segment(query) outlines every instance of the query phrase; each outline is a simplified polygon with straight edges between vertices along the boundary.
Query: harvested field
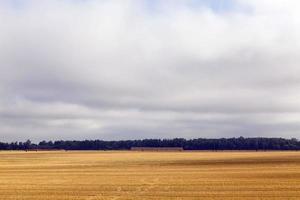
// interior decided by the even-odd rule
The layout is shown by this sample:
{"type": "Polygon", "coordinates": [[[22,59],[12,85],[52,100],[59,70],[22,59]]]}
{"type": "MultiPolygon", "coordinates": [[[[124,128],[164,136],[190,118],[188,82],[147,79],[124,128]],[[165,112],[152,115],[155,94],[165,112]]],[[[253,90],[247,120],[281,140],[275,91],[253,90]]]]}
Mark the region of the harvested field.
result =
{"type": "Polygon", "coordinates": [[[58,200],[67,199],[71,200],[130,199],[229,199],[300,199],[300,152],[157,152],[103,151],[84,151],[22,152],[14,152],[2,151],[0,155],[0,199],[40,200],[58,200]]]}

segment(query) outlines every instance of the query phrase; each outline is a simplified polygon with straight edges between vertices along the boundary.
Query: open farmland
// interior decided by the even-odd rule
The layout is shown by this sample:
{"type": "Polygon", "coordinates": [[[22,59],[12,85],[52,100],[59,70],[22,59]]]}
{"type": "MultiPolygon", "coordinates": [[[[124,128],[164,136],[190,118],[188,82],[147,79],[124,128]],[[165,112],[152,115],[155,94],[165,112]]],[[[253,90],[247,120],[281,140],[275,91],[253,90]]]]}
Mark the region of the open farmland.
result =
{"type": "Polygon", "coordinates": [[[0,155],[0,199],[25,199],[32,200],[39,199],[43,200],[78,199],[87,199],[91,200],[104,199],[300,199],[300,152],[161,152],[99,151],[77,151],[29,152],[14,152],[2,151],[0,155]]]}

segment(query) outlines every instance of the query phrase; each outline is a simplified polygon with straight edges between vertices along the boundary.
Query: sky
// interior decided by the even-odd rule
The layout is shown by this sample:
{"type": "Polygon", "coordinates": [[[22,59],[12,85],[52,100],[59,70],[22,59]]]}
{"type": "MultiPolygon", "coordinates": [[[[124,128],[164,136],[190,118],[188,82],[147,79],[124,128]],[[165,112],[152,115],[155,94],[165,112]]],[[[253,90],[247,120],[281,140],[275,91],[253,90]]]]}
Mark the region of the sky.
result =
{"type": "Polygon", "coordinates": [[[300,138],[300,2],[293,0],[42,0],[0,0],[0,141],[23,141],[29,139],[33,141],[67,139],[72,140],[95,139],[113,140],[153,138],[179,138],[264,137],[300,138]]]}

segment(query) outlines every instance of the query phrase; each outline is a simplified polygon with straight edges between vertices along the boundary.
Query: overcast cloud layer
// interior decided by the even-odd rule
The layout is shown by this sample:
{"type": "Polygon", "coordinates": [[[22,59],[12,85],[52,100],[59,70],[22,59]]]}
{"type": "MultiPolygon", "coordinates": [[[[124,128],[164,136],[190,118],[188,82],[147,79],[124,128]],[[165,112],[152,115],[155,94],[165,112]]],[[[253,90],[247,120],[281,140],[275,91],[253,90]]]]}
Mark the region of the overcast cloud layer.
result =
{"type": "Polygon", "coordinates": [[[64,139],[126,139],[183,137],[188,138],[208,137],[257,136],[300,138],[300,2],[295,0],[160,0],[0,0],[0,141],[10,141],[30,139],[34,141],[64,139]]]}

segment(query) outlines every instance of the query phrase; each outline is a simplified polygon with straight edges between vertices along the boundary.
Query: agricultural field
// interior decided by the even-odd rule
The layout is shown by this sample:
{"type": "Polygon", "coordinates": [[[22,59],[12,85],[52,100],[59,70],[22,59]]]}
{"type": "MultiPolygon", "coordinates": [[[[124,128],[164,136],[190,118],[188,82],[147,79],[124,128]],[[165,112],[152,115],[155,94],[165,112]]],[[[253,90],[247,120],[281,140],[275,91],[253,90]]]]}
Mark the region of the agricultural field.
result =
{"type": "Polygon", "coordinates": [[[139,199],[219,199],[225,200],[230,199],[300,199],[300,152],[184,152],[151,152],[109,151],[64,151],[42,152],[27,152],[1,151],[0,156],[0,199],[7,200],[13,199],[28,200],[68,200],[139,199]]]}

